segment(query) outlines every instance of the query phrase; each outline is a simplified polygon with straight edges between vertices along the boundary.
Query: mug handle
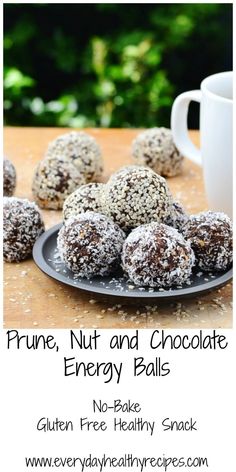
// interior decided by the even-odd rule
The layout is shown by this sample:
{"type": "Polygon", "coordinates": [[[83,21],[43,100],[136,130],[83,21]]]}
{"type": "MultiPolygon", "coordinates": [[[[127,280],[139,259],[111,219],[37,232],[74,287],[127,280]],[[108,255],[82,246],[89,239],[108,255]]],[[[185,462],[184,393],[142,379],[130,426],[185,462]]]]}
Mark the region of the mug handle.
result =
{"type": "Polygon", "coordinates": [[[199,149],[193,144],[188,135],[187,120],[189,104],[192,100],[193,101],[201,103],[201,96],[202,94],[200,90],[195,90],[181,93],[175,100],[172,107],[171,116],[171,127],[174,141],[177,147],[182,154],[194,162],[195,164],[202,165],[201,160],[201,154],[199,149]]]}

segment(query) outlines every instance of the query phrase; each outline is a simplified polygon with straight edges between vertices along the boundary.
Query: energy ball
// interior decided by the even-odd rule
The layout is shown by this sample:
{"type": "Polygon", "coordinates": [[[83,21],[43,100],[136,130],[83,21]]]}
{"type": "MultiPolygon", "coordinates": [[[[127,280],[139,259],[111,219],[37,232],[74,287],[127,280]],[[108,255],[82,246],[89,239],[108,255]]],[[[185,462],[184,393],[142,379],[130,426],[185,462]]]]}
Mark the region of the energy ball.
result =
{"type": "Polygon", "coordinates": [[[101,194],[105,185],[101,183],[88,183],[90,184],[83,185],[71,194],[65,201],[63,207],[63,216],[65,221],[72,216],[76,216],[81,213],[88,211],[92,211],[102,213],[101,201],[101,194]]]}
{"type": "Polygon", "coordinates": [[[19,262],[31,256],[34,243],[44,230],[44,224],[40,213],[36,204],[27,200],[14,197],[4,197],[3,202],[3,252],[4,260],[8,262],[19,262]]]}
{"type": "Polygon", "coordinates": [[[33,180],[32,191],[36,201],[41,208],[54,209],[54,210],[61,209],[66,198],[80,186],[85,183],[84,177],[74,165],[63,157],[58,158],[54,157],[55,158],[50,158],[40,161],[36,169],[33,180]]]}
{"type": "Polygon", "coordinates": [[[108,275],[119,267],[121,253],[125,235],[121,229],[111,220],[105,216],[94,212],[81,213],[81,214],[66,221],[64,225],[61,229],[58,236],[58,247],[59,253],[63,261],[68,268],[79,276],[88,279],[98,275],[103,276],[108,275]]]}
{"type": "Polygon", "coordinates": [[[180,174],[182,170],[183,158],[182,154],[179,152],[174,143],[171,130],[163,127],[156,127],[147,130],[139,134],[133,142],[132,147],[132,154],[135,162],[140,165],[148,166],[157,173],[166,177],[172,177],[180,174]]]}
{"type": "Polygon", "coordinates": [[[3,162],[3,195],[9,197],[13,195],[16,187],[16,171],[14,166],[10,160],[8,159],[4,159],[3,162]]]}
{"type": "Polygon", "coordinates": [[[233,256],[233,244],[232,223],[229,217],[225,214],[221,212],[206,211],[195,215],[191,215],[189,220],[184,229],[184,237],[189,240],[196,256],[198,266],[204,271],[212,271],[210,270],[222,271],[228,268],[232,262],[233,256]]]}
{"type": "Polygon", "coordinates": [[[124,243],[122,255],[122,265],[125,272],[133,283],[138,286],[160,287],[164,287],[168,288],[173,286],[180,285],[188,281],[191,275],[195,261],[195,257],[190,245],[177,230],[166,225],[154,222],[149,224],[140,226],[131,232],[124,243]]]}
{"type": "Polygon", "coordinates": [[[169,213],[172,202],[172,198],[164,178],[158,175],[149,168],[138,166],[128,166],[113,174],[105,186],[102,198],[103,212],[109,216],[121,227],[126,231],[146,223],[154,221],[162,222],[169,213]]]}
{"type": "Polygon", "coordinates": [[[72,131],[72,132],[61,135],[49,144],[45,157],[64,157],[74,164],[78,170],[84,177],[86,183],[97,180],[101,175],[103,171],[103,164],[101,152],[99,145],[93,137],[84,132],[80,132],[72,131]]]}
{"type": "Polygon", "coordinates": [[[185,211],[184,207],[179,202],[175,201],[174,201],[171,208],[170,212],[165,219],[164,223],[167,225],[172,227],[176,229],[181,232],[188,221],[189,220],[189,216],[185,211]]]}

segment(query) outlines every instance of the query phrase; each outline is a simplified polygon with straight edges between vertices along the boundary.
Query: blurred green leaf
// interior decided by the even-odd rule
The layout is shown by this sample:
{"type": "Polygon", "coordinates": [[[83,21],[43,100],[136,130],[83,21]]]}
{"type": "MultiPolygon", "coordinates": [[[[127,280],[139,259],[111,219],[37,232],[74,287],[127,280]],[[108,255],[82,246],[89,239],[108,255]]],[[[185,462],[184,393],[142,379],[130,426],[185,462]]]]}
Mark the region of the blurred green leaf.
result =
{"type": "Polygon", "coordinates": [[[35,81],[30,77],[25,75],[19,70],[15,68],[6,68],[4,72],[4,88],[7,89],[13,89],[17,91],[25,87],[31,87],[34,85],[35,81]]]}
{"type": "Polygon", "coordinates": [[[107,49],[106,42],[100,38],[96,37],[92,39],[92,62],[93,68],[95,72],[97,75],[101,75],[104,73],[106,56],[107,56],[107,49]]]}
{"type": "Polygon", "coordinates": [[[34,115],[40,115],[44,112],[45,106],[43,100],[39,97],[35,97],[30,103],[30,108],[31,110],[34,115]]]}

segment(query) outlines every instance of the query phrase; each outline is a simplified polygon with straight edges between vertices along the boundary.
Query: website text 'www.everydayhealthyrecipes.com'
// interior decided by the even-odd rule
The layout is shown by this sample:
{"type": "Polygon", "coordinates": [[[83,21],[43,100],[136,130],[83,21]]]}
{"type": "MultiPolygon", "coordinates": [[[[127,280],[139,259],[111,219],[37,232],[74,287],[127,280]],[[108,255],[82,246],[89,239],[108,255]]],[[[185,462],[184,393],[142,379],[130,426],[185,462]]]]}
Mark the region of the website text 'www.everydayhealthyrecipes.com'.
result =
{"type": "Polygon", "coordinates": [[[208,459],[205,457],[167,457],[163,455],[162,457],[138,457],[132,454],[127,454],[119,457],[103,455],[101,456],[94,456],[90,454],[86,457],[25,457],[25,464],[27,468],[46,468],[50,467],[73,468],[77,471],[84,472],[93,469],[96,471],[102,472],[106,469],[123,469],[134,468],[140,472],[144,471],[146,468],[159,469],[166,471],[176,468],[200,468],[203,470],[208,468],[208,459]]]}

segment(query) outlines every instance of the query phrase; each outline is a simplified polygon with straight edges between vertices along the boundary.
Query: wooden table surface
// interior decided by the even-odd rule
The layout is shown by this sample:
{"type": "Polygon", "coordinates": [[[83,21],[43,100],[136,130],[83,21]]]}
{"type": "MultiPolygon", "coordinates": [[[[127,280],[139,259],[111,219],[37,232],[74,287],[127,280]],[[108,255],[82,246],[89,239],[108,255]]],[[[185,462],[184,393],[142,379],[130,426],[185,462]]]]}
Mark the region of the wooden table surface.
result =
{"type": "MultiPolygon", "coordinates": [[[[207,295],[175,302],[139,301],[117,297],[102,296],[82,291],[75,288],[66,286],[46,276],[37,268],[32,259],[19,263],[4,263],[4,328],[11,328],[153,328],[232,328],[232,283],[228,284],[224,287],[207,295]]],[[[12,160],[17,170],[17,183],[16,196],[32,199],[31,187],[32,177],[36,164],[43,156],[48,142],[67,130],[52,128],[26,128],[8,127],[4,129],[5,145],[5,156],[12,160]]],[[[89,129],[88,132],[95,137],[101,146],[104,158],[105,170],[103,181],[106,181],[110,174],[121,166],[131,163],[131,141],[141,130],[115,129],[89,129]]],[[[188,211],[192,213],[207,209],[201,169],[185,158],[183,174],[180,176],[168,179],[169,186],[175,198],[182,202],[188,211]]],[[[61,211],[44,210],[43,215],[47,229],[61,221],[61,211]]],[[[192,130],[191,135],[193,141],[198,145],[199,137],[198,132],[192,130]]]]}

